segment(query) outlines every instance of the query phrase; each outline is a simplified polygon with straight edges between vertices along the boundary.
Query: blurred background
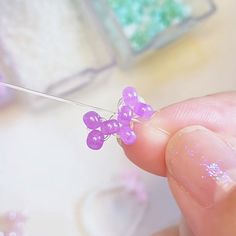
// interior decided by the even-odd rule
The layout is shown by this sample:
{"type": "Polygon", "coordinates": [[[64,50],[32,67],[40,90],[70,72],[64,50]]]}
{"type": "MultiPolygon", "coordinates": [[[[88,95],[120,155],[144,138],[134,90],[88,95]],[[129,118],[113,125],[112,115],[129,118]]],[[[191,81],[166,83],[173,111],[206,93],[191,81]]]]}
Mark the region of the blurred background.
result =
{"type": "MultiPolygon", "coordinates": [[[[217,11],[211,1],[174,1],[181,5],[172,5],[171,0],[166,0],[166,5],[158,5],[159,9],[166,7],[170,12],[153,25],[148,24],[161,12],[141,12],[133,9],[142,8],[143,0],[134,0],[130,9],[130,1],[84,1],[60,0],[56,1],[16,0],[0,0],[0,69],[1,81],[42,92],[108,109],[115,110],[123,88],[128,85],[134,86],[147,102],[153,105],[156,109],[181,100],[213,93],[236,89],[236,45],[235,14],[236,4],[234,0],[223,1],[215,0],[217,11]],[[127,24],[125,18],[126,14],[131,17],[127,24]],[[143,23],[142,18],[151,18],[143,23]],[[173,7],[181,10],[172,11],[173,7]],[[136,13],[130,16],[130,11],[136,13]]],[[[113,179],[127,169],[135,169],[139,174],[149,194],[148,206],[143,215],[142,221],[134,235],[149,235],[179,221],[180,214],[169,190],[165,179],[142,171],[128,161],[114,138],[109,139],[99,152],[90,151],[86,146],[87,131],[82,122],[82,116],[89,108],[72,106],[0,87],[0,142],[0,216],[10,210],[26,212],[27,219],[24,229],[24,235],[35,236],[67,235],[72,236],[101,235],[118,236],[127,231],[127,221],[131,225],[135,223],[135,217],[130,217],[129,210],[135,215],[140,205],[130,209],[124,203],[130,199],[128,195],[121,199],[128,211],[121,211],[122,203],[117,207],[112,194],[105,196],[109,203],[104,200],[95,204],[103,204],[99,213],[96,207],[90,208],[88,216],[90,224],[85,226],[81,214],[84,202],[91,192],[100,190],[108,184],[112,187],[117,182],[113,179]],[[107,222],[105,226],[94,220],[95,208],[97,217],[107,222]],[[86,226],[97,230],[97,234],[90,234],[86,226]],[[108,218],[104,213],[106,208],[112,209],[108,218]],[[116,223],[117,217],[125,220],[116,223]]],[[[104,117],[109,118],[110,114],[103,113],[104,117]]]]}

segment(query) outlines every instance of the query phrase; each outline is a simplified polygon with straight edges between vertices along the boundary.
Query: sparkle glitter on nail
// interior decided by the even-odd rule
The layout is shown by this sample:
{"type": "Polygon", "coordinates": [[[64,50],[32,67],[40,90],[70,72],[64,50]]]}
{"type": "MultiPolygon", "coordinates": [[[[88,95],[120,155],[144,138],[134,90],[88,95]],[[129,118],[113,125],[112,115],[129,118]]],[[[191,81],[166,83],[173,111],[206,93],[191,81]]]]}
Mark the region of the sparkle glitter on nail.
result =
{"type": "Polygon", "coordinates": [[[230,177],[226,172],[222,170],[218,164],[213,162],[214,163],[207,164],[203,164],[206,169],[207,172],[209,177],[216,181],[223,189],[227,191],[232,188],[232,185],[236,185],[235,184],[230,177]]]}
{"type": "Polygon", "coordinates": [[[190,157],[194,158],[195,154],[194,150],[191,148],[186,144],[185,143],[184,148],[186,152],[190,157]]]}

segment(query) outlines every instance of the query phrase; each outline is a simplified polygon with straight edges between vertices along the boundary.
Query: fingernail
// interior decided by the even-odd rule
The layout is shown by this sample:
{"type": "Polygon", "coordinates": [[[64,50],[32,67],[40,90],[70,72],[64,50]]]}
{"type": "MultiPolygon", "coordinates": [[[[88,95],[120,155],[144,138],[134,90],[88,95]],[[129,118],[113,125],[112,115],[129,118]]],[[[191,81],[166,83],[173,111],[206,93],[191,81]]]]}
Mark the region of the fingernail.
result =
{"type": "Polygon", "coordinates": [[[232,148],[227,144],[213,132],[201,127],[194,127],[196,126],[184,129],[176,134],[170,141],[168,144],[166,152],[166,159],[168,171],[176,181],[180,185],[203,207],[211,207],[226,197],[236,184],[236,155],[232,148]]]}

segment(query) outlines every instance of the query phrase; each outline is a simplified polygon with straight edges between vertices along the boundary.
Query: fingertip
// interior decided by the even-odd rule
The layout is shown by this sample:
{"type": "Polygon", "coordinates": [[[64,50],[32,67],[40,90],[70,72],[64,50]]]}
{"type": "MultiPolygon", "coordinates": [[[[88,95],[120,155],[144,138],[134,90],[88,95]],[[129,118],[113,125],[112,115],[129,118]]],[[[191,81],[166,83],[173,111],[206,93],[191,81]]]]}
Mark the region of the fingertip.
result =
{"type": "Polygon", "coordinates": [[[135,164],[147,171],[160,176],[166,176],[167,171],[165,162],[165,149],[169,141],[170,137],[180,130],[186,127],[198,125],[218,133],[223,132],[229,135],[235,135],[235,131],[234,127],[235,121],[232,116],[227,115],[234,113],[235,105],[234,99],[235,97],[235,92],[229,95],[225,94],[221,95],[220,94],[209,97],[197,98],[174,104],[162,109],[158,112],[148,121],[143,123],[135,123],[134,129],[137,136],[137,140],[135,144],[129,146],[122,144],[122,146],[128,158],[135,164]],[[166,133],[165,130],[169,132],[169,134],[166,133]]]}
{"type": "Polygon", "coordinates": [[[166,160],[168,172],[176,181],[180,185],[193,197],[195,201],[203,207],[209,208],[224,200],[235,187],[236,160],[234,150],[218,134],[200,126],[190,126],[178,131],[170,140],[166,149],[166,160]]]}
{"type": "Polygon", "coordinates": [[[165,152],[165,150],[169,137],[168,135],[152,125],[148,122],[143,123],[134,123],[134,130],[137,136],[137,139],[134,145],[127,145],[121,144],[127,157],[135,164],[141,168],[151,173],[161,176],[166,176],[165,152]]]}

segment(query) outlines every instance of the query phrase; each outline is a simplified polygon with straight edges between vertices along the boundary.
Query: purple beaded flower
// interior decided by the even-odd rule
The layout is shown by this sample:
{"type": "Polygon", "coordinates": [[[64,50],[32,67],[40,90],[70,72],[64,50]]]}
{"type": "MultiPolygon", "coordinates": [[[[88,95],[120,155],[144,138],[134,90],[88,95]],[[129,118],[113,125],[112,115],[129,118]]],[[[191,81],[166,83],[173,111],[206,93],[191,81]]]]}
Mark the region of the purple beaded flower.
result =
{"type": "Polygon", "coordinates": [[[87,128],[91,130],[87,138],[87,146],[93,150],[97,150],[101,149],[103,145],[105,140],[111,135],[116,135],[121,139],[124,144],[129,145],[135,143],[136,139],[136,135],[132,128],[132,121],[136,119],[148,119],[152,116],[154,112],[153,108],[149,105],[143,102],[143,98],[139,97],[135,89],[131,87],[126,87],[123,91],[116,116],[108,120],[106,120],[97,113],[93,111],[89,111],[83,116],[83,120],[87,128]]]}

